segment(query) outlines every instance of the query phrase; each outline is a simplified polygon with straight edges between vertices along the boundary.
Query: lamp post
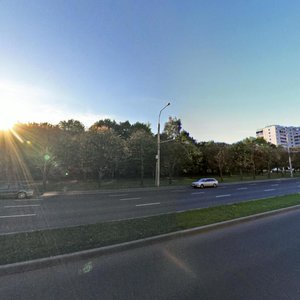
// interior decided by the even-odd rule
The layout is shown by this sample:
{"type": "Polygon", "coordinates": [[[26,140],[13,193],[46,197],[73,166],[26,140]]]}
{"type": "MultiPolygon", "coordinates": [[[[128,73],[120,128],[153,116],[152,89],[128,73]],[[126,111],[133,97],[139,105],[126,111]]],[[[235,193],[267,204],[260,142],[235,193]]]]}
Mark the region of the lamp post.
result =
{"type": "Polygon", "coordinates": [[[289,138],[289,133],[287,127],[286,129],[286,135],[287,147],[288,155],[289,163],[290,173],[290,177],[293,177],[293,174],[292,163],[290,151],[289,138]]]}
{"type": "Polygon", "coordinates": [[[156,177],[155,184],[158,188],[160,185],[160,119],[161,113],[166,107],[170,105],[170,102],[169,102],[160,110],[158,120],[158,128],[157,141],[157,145],[156,168],[156,177]]]}

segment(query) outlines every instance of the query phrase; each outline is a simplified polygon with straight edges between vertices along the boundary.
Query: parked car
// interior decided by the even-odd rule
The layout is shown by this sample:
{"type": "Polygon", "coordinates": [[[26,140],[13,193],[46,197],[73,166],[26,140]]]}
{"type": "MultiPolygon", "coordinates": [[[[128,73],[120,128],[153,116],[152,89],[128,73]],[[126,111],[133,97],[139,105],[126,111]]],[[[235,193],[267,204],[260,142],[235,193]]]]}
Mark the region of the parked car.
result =
{"type": "Polygon", "coordinates": [[[218,181],[216,179],[212,178],[204,178],[200,179],[198,181],[192,182],[192,187],[197,188],[214,187],[216,188],[218,185],[218,181]]]}
{"type": "Polygon", "coordinates": [[[33,189],[23,184],[15,183],[8,183],[6,184],[0,184],[0,197],[2,198],[9,197],[13,197],[19,199],[23,199],[32,197],[34,193],[33,189]]]}

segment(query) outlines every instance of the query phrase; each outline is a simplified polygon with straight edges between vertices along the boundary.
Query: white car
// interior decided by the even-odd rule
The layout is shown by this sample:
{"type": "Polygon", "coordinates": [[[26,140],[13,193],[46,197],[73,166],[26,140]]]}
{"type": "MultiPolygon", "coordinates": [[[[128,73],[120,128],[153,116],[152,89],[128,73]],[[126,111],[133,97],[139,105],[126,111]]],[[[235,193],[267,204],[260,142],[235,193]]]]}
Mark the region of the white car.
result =
{"type": "Polygon", "coordinates": [[[218,181],[216,179],[212,178],[201,178],[203,179],[199,179],[199,180],[192,183],[192,187],[197,188],[214,187],[216,188],[218,185],[218,181]]]}

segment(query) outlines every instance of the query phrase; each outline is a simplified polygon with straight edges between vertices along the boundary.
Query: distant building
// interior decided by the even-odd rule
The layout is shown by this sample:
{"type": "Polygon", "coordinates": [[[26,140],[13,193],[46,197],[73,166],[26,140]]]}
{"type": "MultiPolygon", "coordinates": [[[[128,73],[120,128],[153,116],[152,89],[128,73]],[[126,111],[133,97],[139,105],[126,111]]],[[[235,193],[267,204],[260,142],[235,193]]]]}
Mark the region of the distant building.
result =
{"type": "Polygon", "coordinates": [[[264,138],[266,141],[278,146],[278,145],[282,145],[284,147],[288,147],[292,148],[296,147],[300,147],[300,127],[295,127],[289,126],[289,127],[277,125],[270,125],[256,131],[256,136],[264,138]]]}

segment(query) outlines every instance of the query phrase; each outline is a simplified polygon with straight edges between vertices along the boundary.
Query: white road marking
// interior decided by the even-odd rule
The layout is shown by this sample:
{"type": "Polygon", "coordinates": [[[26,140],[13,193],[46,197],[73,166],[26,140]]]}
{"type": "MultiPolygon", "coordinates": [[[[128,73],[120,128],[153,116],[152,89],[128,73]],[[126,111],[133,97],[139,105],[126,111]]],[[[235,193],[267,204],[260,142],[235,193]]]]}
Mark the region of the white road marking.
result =
{"type": "Polygon", "coordinates": [[[145,206],[155,205],[159,205],[160,203],[161,202],[157,202],[155,203],[148,203],[135,205],[136,207],[145,206]]]}
{"type": "Polygon", "coordinates": [[[0,216],[0,218],[10,218],[25,217],[29,217],[36,216],[36,214],[26,214],[22,215],[12,215],[4,216],[0,216]]]}
{"type": "Polygon", "coordinates": [[[264,192],[274,191],[276,189],[267,189],[263,191],[266,191],[264,192]]]}
{"type": "Polygon", "coordinates": [[[278,186],[280,184],[273,184],[270,186],[278,186]]]}
{"type": "Polygon", "coordinates": [[[38,198],[34,199],[14,199],[14,201],[22,202],[29,201],[42,201],[42,199],[38,198]]]}
{"type": "Polygon", "coordinates": [[[127,194],[112,194],[108,196],[111,197],[116,197],[120,196],[121,197],[129,195],[127,194]]]}
{"type": "Polygon", "coordinates": [[[195,192],[190,194],[194,195],[204,194],[206,192],[195,192]]]}
{"type": "Polygon", "coordinates": [[[133,198],[123,198],[119,200],[121,201],[134,200],[138,200],[142,198],[140,197],[137,197],[133,198]]]}
{"type": "Polygon", "coordinates": [[[240,187],[242,188],[237,188],[237,190],[247,190],[249,188],[245,187],[240,187]]]}
{"type": "Polygon", "coordinates": [[[217,195],[216,198],[227,197],[231,196],[231,194],[227,194],[223,195],[217,195]]]}
{"type": "Polygon", "coordinates": [[[38,207],[41,205],[12,205],[10,206],[4,206],[4,208],[12,208],[27,207],[38,207]]]}

